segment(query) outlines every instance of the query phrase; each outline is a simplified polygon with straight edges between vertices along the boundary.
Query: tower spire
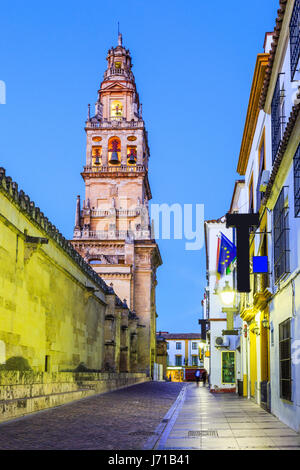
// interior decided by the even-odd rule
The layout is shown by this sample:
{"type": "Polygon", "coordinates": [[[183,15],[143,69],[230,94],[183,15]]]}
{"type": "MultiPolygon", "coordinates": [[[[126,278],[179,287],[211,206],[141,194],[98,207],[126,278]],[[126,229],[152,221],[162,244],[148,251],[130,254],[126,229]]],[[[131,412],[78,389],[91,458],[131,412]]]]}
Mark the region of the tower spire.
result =
{"type": "Polygon", "coordinates": [[[118,45],[121,46],[122,46],[122,34],[120,32],[119,25],[119,21],[118,23],[118,45]]]}

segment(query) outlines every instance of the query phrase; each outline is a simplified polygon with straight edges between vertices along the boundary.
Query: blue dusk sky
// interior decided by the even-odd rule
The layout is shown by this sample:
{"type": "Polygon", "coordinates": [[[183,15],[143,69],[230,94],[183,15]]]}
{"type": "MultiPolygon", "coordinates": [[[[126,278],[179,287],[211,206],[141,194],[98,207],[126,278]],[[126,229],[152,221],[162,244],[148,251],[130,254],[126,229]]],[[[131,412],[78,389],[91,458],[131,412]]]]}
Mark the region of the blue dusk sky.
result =
{"type": "MultiPolygon", "coordinates": [[[[263,52],[264,32],[273,31],[279,0],[221,1],[191,0],[187,2],[180,1],[112,0],[88,2],[76,1],[31,1],[2,2],[0,20],[0,79],[6,83],[7,103],[0,106],[0,164],[66,237],[71,238],[73,233],[76,194],[84,195],[84,184],[80,175],[85,159],[85,136],[84,127],[88,102],[94,105],[106,65],[106,54],[109,47],[117,45],[117,21],[123,36],[123,44],[131,51],[138,90],[143,106],[143,115],[149,135],[150,153],[150,181],[154,203],[205,204],[205,219],[214,219],[224,215],[229,208],[235,180],[238,176],[236,170],[254,68],[257,54],[263,52]]],[[[163,264],[157,272],[157,329],[173,332],[199,332],[198,319],[202,314],[201,302],[205,285],[205,250],[185,251],[185,240],[159,240],[163,264]]]]}

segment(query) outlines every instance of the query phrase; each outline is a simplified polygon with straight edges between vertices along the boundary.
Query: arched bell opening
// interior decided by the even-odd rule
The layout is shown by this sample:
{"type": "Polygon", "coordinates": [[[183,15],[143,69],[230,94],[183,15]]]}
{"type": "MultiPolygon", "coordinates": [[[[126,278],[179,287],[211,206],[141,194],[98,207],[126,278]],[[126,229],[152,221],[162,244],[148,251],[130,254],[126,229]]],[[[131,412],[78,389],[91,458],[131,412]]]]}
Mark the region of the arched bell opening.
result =
{"type": "Polygon", "coordinates": [[[102,147],[100,146],[93,146],[92,149],[92,162],[93,166],[100,166],[102,163],[102,147]]]}
{"type": "Polygon", "coordinates": [[[129,166],[136,165],[137,157],[137,150],[136,146],[127,146],[127,163],[129,166]]]}
{"type": "Polygon", "coordinates": [[[108,146],[108,161],[109,165],[116,166],[121,164],[121,142],[119,138],[117,137],[113,137],[109,139],[108,146]]]}

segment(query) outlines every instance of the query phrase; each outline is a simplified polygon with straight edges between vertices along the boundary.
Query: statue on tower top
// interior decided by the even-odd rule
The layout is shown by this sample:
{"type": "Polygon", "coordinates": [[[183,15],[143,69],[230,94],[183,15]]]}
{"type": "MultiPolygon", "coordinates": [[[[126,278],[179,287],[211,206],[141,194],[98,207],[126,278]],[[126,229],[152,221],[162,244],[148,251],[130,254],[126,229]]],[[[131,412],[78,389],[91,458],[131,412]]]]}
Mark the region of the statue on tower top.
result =
{"type": "Polygon", "coordinates": [[[122,46],[122,34],[120,33],[118,33],[118,45],[121,46],[122,46]]]}

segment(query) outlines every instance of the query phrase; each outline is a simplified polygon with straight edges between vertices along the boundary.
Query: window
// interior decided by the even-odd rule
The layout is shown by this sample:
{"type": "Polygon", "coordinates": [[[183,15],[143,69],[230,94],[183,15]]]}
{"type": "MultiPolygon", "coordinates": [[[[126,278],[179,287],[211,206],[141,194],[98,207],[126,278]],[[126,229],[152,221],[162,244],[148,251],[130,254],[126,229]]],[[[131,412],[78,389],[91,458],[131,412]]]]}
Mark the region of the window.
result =
{"type": "Polygon", "coordinates": [[[101,146],[93,146],[92,149],[92,159],[93,165],[97,165],[101,164],[101,160],[102,148],[101,146]]]}
{"type": "Polygon", "coordinates": [[[195,350],[197,349],[197,342],[192,342],[192,349],[195,350]]]}
{"type": "Polygon", "coordinates": [[[181,342],[176,342],[176,350],[181,350],[181,342]]]}
{"type": "Polygon", "coordinates": [[[300,143],[294,157],[294,201],[295,217],[300,217],[300,143]]]}
{"type": "Polygon", "coordinates": [[[119,138],[117,137],[111,137],[108,142],[108,161],[110,165],[115,165],[120,164],[121,160],[121,142],[119,138]]]}
{"type": "Polygon", "coordinates": [[[192,366],[198,366],[198,357],[194,355],[192,357],[192,366]]]}
{"type": "Polygon", "coordinates": [[[256,191],[256,196],[257,202],[256,200],[257,212],[258,212],[260,208],[261,204],[262,197],[262,193],[260,190],[262,175],[262,174],[265,169],[265,143],[264,136],[263,138],[260,145],[259,152],[259,166],[258,179],[256,191]]]}
{"type": "Polygon", "coordinates": [[[167,342],[167,350],[169,350],[169,342],[167,342]]]}
{"type": "Polygon", "coordinates": [[[253,193],[253,174],[251,177],[251,180],[249,188],[249,212],[252,213],[254,212],[254,208],[253,193]]]}
{"type": "Polygon", "coordinates": [[[285,195],[287,188],[283,187],[274,208],[273,215],[274,239],[274,266],[275,282],[277,283],[285,274],[289,273],[289,239],[288,216],[288,208],[286,204],[286,200],[285,195]]]}
{"type": "Polygon", "coordinates": [[[281,90],[281,74],[279,74],[276,84],[271,106],[271,119],[272,141],[272,160],[273,164],[277,155],[281,141],[285,124],[284,107],[284,86],[281,90]]]}
{"type": "Polygon", "coordinates": [[[127,146],[127,163],[132,165],[136,164],[137,153],[137,149],[136,146],[127,146]]]}
{"type": "Polygon", "coordinates": [[[178,366],[182,366],[182,356],[177,355],[176,357],[175,355],[175,365],[178,366]]]}
{"type": "Polygon", "coordinates": [[[115,119],[119,119],[122,117],[123,113],[123,105],[121,101],[117,100],[112,102],[111,103],[111,118],[115,119]]]}
{"type": "Polygon", "coordinates": [[[293,80],[297,67],[299,61],[300,53],[300,0],[296,0],[294,6],[289,28],[290,30],[290,51],[291,73],[291,79],[293,80]]]}
{"type": "Polygon", "coordinates": [[[289,319],[279,324],[279,351],[280,373],[280,397],[287,400],[291,401],[291,381],[292,383],[291,374],[291,320],[289,319]]]}

